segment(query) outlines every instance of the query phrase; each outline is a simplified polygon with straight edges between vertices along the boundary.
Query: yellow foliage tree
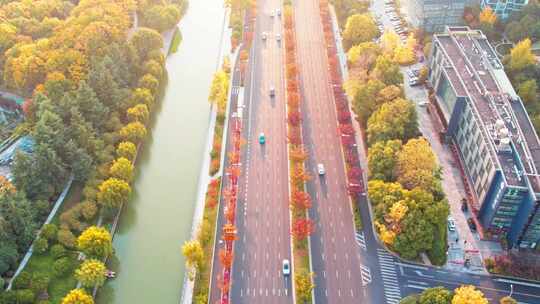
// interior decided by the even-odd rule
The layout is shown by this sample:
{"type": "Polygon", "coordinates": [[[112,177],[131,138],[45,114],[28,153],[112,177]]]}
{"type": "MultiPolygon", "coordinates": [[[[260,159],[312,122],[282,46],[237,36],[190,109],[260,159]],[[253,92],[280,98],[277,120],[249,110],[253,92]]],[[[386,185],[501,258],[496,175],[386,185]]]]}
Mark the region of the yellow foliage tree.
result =
{"type": "Polygon", "coordinates": [[[125,140],[137,143],[143,139],[146,135],[147,131],[145,127],[142,123],[136,121],[130,123],[122,128],[119,132],[121,137],[125,140]]]}
{"type": "Polygon", "coordinates": [[[204,252],[202,246],[198,240],[193,240],[189,241],[186,241],[182,247],[182,252],[186,259],[186,265],[189,270],[188,274],[190,279],[193,280],[197,272],[203,267],[204,259],[204,252]]]}
{"type": "Polygon", "coordinates": [[[392,30],[386,30],[381,37],[381,46],[383,53],[387,55],[392,58],[394,57],[394,52],[399,45],[400,47],[400,39],[398,35],[392,30]]]}
{"type": "Polygon", "coordinates": [[[95,259],[88,259],[83,262],[75,272],[75,277],[80,281],[83,286],[88,287],[92,287],[97,286],[99,287],[103,285],[105,281],[106,267],[103,262],[95,259]]]}
{"type": "Polygon", "coordinates": [[[94,302],[93,298],[89,295],[82,289],[73,289],[63,298],[61,303],[64,304],[94,304],[94,302]]]}
{"type": "Polygon", "coordinates": [[[384,243],[389,245],[393,245],[394,241],[395,241],[396,235],[393,231],[389,230],[385,225],[380,223],[377,221],[375,221],[375,224],[378,230],[380,238],[384,243]]]}
{"type": "Polygon", "coordinates": [[[315,285],[312,281],[313,274],[303,270],[296,273],[294,278],[295,282],[295,285],[299,302],[306,303],[311,297],[311,293],[315,285]]]}
{"type": "Polygon", "coordinates": [[[481,12],[479,15],[479,21],[482,23],[492,25],[496,22],[497,18],[497,16],[493,10],[489,5],[486,5],[486,6],[481,12]]]}
{"type": "Polygon", "coordinates": [[[416,59],[416,57],[414,53],[414,50],[405,45],[400,45],[395,49],[394,54],[394,61],[401,65],[409,65],[415,63],[416,59]]]}
{"type": "Polygon", "coordinates": [[[0,196],[2,196],[8,194],[14,194],[16,191],[16,189],[10,181],[4,177],[5,176],[0,175],[0,196]]]}
{"type": "Polygon", "coordinates": [[[147,122],[149,118],[149,112],[148,108],[146,104],[137,104],[127,110],[127,116],[129,121],[132,122],[138,122],[143,123],[143,124],[147,122]]]}
{"type": "Polygon", "coordinates": [[[489,304],[487,299],[486,299],[481,291],[475,289],[475,287],[470,285],[462,286],[456,289],[455,290],[454,296],[452,300],[452,304],[489,304]]]}
{"type": "Polygon", "coordinates": [[[410,139],[403,147],[402,150],[398,153],[397,168],[398,181],[407,189],[412,189],[416,187],[420,187],[425,190],[431,190],[434,180],[434,175],[438,169],[436,158],[428,142],[422,138],[410,139]]]}
{"type": "Polygon", "coordinates": [[[98,190],[97,198],[99,203],[104,206],[111,209],[116,209],[120,207],[123,203],[127,202],[128,198],[131,193],[131,188],[127,182],[123,180],[116,178],[112,177],[104,181],[99,185],[98,190]]]}
{"type": "Polygon", "coordinates": [[[112,239],[110,233],[103,227],[92,226],[83,231],[83,233],[77,238],[77,248],[81,251],[85,253],[89,257],[103,258],[112,255],[112,239]]]}
{"type": "Polygon", "coordinates": [[[117,159],[116,159],[111,166],[109,173],[113,177],[129,182],[131,181],[133,175],[133,171],[134,167],[132,163],[127,158],[121,157],[117,159]]]}
{"type": "Polygon", "coordinates": [[[134,143],[128,141],[124,141],[119,144],[116,151],[117,156],[125,158],[131,161],[133,161],[136,154],[136,149],[137,149],[134,143]]]}
{"type": "Polygon", "coordinates": [[[531,39],[526,38],[515,45],[512,49],[510,55],[510,68],[513,70],[520,70],[528,66],[535,64],[536,62],[534,55],[531,50],[531,39]]]}
{"type": "Polygon", "coordinates": [[[390,207],[388,215],[392,222],[397,223],[399,223],[403,217],[404,217],[408,210],[408,208],[406,204],[402,201],[399,201],[395,203],[390,207]]]}
{"type": "Polygon", "coordinates": [[[225,111],[226,104],[228,97],[229,81],[229,77],[227,73],[225,73],[222,69],[214,74],[214,77],[211,86],[209,98],[208,98],[211,103],[217,106],[219,111],[225,111]]]}

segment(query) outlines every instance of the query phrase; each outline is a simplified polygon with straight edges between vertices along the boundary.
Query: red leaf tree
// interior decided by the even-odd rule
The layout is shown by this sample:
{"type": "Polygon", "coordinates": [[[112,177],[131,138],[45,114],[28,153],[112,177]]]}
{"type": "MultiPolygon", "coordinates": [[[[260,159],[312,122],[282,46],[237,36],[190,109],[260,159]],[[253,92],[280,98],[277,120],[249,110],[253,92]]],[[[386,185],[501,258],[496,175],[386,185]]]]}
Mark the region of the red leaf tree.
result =
{"type": "Polygon", "coordinates": [[[294,190],[291,194],[291,203],[294,208],[305,209],[303,210],[310,208],[312,204],[311,203],[311,199],[308,193],[303,191],[294,190]]]}
{"type": "Polygon", "coordinates": [[[297,219],[292,223],[291,233],[296,240],[303,240],[310,235],[314,230],[315,226],[312,220],[308,219],[297,219]]]}

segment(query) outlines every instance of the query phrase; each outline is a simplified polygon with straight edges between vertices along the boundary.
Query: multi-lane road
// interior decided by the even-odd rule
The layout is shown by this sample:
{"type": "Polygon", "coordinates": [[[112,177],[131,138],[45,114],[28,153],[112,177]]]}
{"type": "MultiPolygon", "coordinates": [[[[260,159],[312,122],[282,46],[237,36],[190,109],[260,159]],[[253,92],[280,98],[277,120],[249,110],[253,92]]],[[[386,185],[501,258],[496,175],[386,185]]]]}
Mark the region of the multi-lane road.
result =
{"type": "Polygon", "coordinates": [[[315,297],[317,303],[353,303],[362,296],[361,282],[368,283],[371,279],[366,266],[362,268],[358,246],[355,242],[355,234],[350,199],[348,194],[344,160],[342,155],[332,88],[329,79],[325,40],[323,34],[318,1],[295,1],[294,6],[296,30],[297,54],[299,69],[303,117],[303,137],[309,157],[308,167],[313,177],[308,183],[307,188],[312,198],[313,204],[309,215],[315,222],[316,228],[310,239],[311,243],[313,271],[315,275],[315,297]],[[326,172],[324,176],[318,176],[316,167],[319,163],[324,165],[326,172]]]}
{"type": "MultiPolygon", "coordinates": [[[[297,52],[302,102],[303,136],[309,156],[307,167],[313,177],[306,186],[314,202],[309,214],[316,224],[316,230],[310,238],[315,286],[314,303],[398,303],[403,296],[436,286],[444,286],[452,290],[464,284],[475,285],[494,301],[511,293],[521,303],[540,303],[540,285],[494,277],[447,271],[438,268],[406,263],[391,254],[379,244],[373,231],[367,197],[361,196],[356,202],[360,207],[364,229],[356,232],[347,189],[347,183],[331,84],[328,71],[325,45],[317,0],[293,1],[295,15],[297,52]],[[326,166],[326,175],[320,178],[315,170],[318,162],[326,166]]],[[[244,144],[237,213],[238,238],[235,244],[231,296],[231,303],[293,303],[292,279],[282,275],[282,261],[291,257],[285,99],[284,71],[284,47],[275,37],[283,32],[281,18],[270,14],[281,8],[281,0],[258,0],[257,5],[257,16],[241,105],[244,144]],[[264,145],[258,144],[259,133],[264,133],[267,141],[264,145]],[[270,98],[269,92],[271,87],[275,87],[276,97],[270,98]],[[262,38],[263,32],[268,34],[265,42],[262,38]]],[[[210,303],[217,303],[220,294],[219,283],[220,267],[216,253],[210,297],[210,303]]],[[[239,79],[237,71],[233,78],[233,109],[236,107],[239,79]]],[[[360,149],[361,157],[365,158],[364,150],[360,149]]],[[[222,244],[216,242],[216,252],[222,244]]]]}

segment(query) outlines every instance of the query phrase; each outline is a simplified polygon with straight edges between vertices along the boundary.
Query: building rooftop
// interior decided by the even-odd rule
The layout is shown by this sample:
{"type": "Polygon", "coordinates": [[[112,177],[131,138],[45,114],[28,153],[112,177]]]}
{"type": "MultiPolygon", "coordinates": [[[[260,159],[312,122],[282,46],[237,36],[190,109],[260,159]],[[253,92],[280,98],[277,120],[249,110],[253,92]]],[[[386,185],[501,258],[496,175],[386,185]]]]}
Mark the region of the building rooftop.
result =
{"type": "Polygon", "coordinates": [[[445,70],[451,84],[458,96],[466,96],[471,103],[473,110],[473,114],[480,123],[481,132],[484,138],[488,138],[489,155],[500,168],[507,183],[513,186],[526,186],[524,177],[528,178],[535,192],[540,192],[540,181],[537,170],[540,166],[540,142],[520,99],[515,92],[503,69],[502,65],[488,41],[481,31],[472,30],[467,27],[448,27],[446,33],[435,35],[435,40],[439,42],[443,51],[450,62],[445,66],[445,70]],[[523,163],[524,173],[520,169],[519,160],[523,163]],[[511,144],[517,153],[512,153],[511,144]]]}

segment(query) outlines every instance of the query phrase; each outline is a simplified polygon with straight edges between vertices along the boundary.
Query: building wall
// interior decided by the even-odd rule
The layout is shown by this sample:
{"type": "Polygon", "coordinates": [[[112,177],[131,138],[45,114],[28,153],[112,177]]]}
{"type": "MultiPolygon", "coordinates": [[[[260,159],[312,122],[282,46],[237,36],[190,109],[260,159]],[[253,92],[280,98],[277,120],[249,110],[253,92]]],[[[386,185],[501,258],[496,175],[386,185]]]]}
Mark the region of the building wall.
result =
{"type": "Polygon", "coordinates": [[[481,0],[481,7],[484,8],[488,5],[491,7],[500,18],[505,19],[509,17],[511,13],[517,11],[521,10],[524,6],[528,4],[528,0],[481,0]]]}
{"type": "Polygon", "coordinates": [[[429,32],[444,32],[445,26],[458,25],[463,24],[462,18],[464,7],[469,4],[472,0],[407,0],[403,2],[409,21],[413,26],[422,28],[429,32]]]}

